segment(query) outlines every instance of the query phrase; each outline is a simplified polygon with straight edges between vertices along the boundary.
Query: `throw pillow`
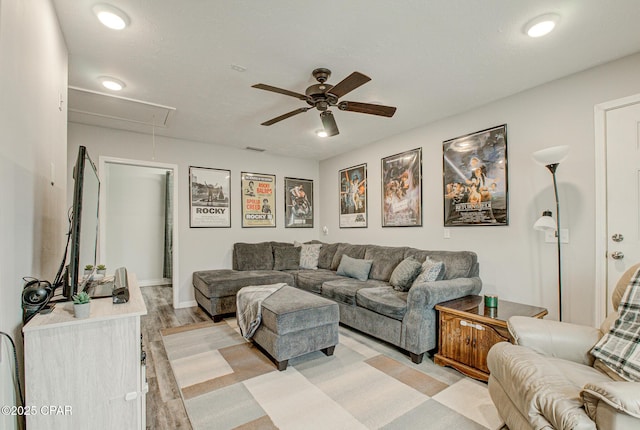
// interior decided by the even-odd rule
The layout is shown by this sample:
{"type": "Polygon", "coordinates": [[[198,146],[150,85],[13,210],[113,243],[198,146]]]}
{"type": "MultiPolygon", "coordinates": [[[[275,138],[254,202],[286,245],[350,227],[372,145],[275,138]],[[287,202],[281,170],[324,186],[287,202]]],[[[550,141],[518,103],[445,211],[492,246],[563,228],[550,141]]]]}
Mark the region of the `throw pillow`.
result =
{"type": "Polygon", "coordinates": [[[318,268],[323,269],[331,269],[332,261],[335,253],[339,244],[340,243],[333,243],[331,244],[322,244],[319,257],[318,264],[318,268]]]}
{"type": "Polygon", "coordinates": [[[274,270],[295,270],[299,269],[301,250],[300,248],[291,246],[286,247],[282,246],[273,246],[274,256],[274,270]]]}
{"type": "Polygon", "coordinates": [[[271,244],[268,242],[263,242],[261,243],[236,243],[234,246],[235,266],[234,268],[241,271],[262,270],[273,270],[273,253],[271,244]]]}
{"type": "Polygon", "coordinates": [[[413,282],[420,273],[422,268],[422,264],[413,258],[409,257],[400,262],[393,271],[389,280],[390,285],[397,291],[408,291],[413,282]]]}
{"type": "Polygon", "coordinates": [[[341,261],[336,273],[339,275],[341,275],[357,279],[362,281],[366,281],[372,266],[373,260],[356,259],[344,254],[341,259],[341,261]]]}
{"type": "Polygon", "coordinates": [[[439,261],[435,261],[428,257],[427,257],[422,265],[420,274],[416,278],[412,284],[437,281],[443,279],[445,272],[445,268],[444,263],[439,261]]]}
{"type": "Polygon", "coordinates": [[[618,307],[618,318],[611,329],[594,347],[590,352],[594,357],[601,360],[604,364],[625,379],[640,382],[640,269],[638,269],[633,276],[618,307]]]}
{"type": "Polygon", "coordinates": [[[316,270],[318,267],[318,262],[321,248],[323,244],[300,244],[295,246],[300,248],[300,269],[309,269],[316,270]]]}

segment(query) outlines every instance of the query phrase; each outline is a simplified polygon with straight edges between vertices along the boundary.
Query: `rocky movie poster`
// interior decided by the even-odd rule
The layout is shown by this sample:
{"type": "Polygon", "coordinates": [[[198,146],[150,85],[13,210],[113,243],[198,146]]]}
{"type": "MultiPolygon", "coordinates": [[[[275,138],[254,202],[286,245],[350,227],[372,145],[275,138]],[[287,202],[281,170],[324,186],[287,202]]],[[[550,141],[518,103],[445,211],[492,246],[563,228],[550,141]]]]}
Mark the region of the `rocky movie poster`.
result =
{"type": "Polygon", "coordinates": [[[339,171],[340,197],[340,217],[339,228],[367,227],[367,176],[366,172],[367,168],[366,164],[356,166],[339,171]]]}
{"type": "Polygon", "coordinates": [[[502,225],[508,225],[507,139],[506,124],[443,142],[444,226],[502,225]]]}
{"type": "Polygon", "coordinates": [[[285,228],[312,228],[314,223],[313,198],[313,181],[311,180],[292,178],[285,178],[285,228]]]}
{"type": "Polygon", "coordinates": [[[422,226],[422,219],[421,160],[421,148],[387,157],[382,159],[382,227],[395,226],[422,226]]]}
{"type": "Polygon", "coordinates": [[[190,227],[231,227],[230,214],[230,171],[210,168],[190,167],[189,175],[190,183],[190,227]]]}
{"type": "Polygon", "coordinates": [[[275,214],[275,175],[248,173],[243,172],[241,177],[242,197],[242,227],[276,227],[275,214]]]}

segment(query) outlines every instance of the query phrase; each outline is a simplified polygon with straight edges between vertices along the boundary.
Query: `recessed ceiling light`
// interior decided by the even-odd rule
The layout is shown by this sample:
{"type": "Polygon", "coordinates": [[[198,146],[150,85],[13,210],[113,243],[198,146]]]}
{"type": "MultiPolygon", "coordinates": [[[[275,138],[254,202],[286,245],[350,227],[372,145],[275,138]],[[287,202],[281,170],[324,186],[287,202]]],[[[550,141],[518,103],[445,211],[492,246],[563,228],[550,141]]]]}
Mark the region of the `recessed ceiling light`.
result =
{"type": "Polygon", "coordinates": [[[129,17],[121,10],[113,6],[106,4],[97,4],[92,9],[94,13],[101,23],[107,27],[116,30],[121,30],[128,26],[130,22],[129,17]]]}
{"type": "Polygon", "coordinates": [[[318,130],[315,132],[318,137],[324,138],[328,136],[328,133],[323,129],[319,130],[318,130]]]}
{"type": "Polygon", "coordinates": [[[524,33],[533,38],[540,37],[546,35],[552,31],[556,26],[560,19],[560,16],[556,14],[545,14],[533,19],[526,24],[524,28],[524,33]]]}
{"type": "Polygon", "coordinates": [[[101,82],[101,85],[107,89],[114,91],[119,91],[126,87],[126,84],[122,81],[112,77],[104,76],[97,79],[101,82]]]}

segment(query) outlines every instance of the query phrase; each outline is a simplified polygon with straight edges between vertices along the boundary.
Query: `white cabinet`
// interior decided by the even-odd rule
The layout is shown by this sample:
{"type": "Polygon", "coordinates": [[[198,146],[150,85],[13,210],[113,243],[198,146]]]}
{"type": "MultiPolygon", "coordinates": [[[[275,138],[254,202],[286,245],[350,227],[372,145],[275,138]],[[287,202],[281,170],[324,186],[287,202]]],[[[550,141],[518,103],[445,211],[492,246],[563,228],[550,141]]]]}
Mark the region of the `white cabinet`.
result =
{"type": "Polygon", "coordinates": [[[73,315],[73,306],[72,302],[58,303],[50,314],[35,316],[24,328],[25,384],[27,423],[29,430],[82,429],[145,429],[145,394],[147,390],[144,365],[141,361],[141,334],[140,319],[147,311],[135,277],[129,273],[130,302],[122,304],[113,304],[111,298],[95,299],[91,301],[91,316],[86,319],[76,319],[73,315]]]}

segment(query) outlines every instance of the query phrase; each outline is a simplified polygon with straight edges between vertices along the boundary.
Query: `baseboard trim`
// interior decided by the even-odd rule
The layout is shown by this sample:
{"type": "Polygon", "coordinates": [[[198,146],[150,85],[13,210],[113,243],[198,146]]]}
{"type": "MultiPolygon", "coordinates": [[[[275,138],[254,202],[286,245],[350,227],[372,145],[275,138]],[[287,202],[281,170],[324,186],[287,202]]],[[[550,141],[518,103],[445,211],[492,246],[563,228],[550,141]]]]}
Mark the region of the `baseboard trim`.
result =
{"type": "Polygon", "coordinates": [[[174,309],[184,308],[193,307],[197,306],[197,301],[193,300],[191,301],[184,301],[177,304],[174,304],[174,309]]]}
{"type": "Polygon", "coordinates": [[[137,284],[141,287],[149,286],[170,285],[172,284],[172,279],[168,278],[162,278],[158,279],[139,280],[137,284]]]}

